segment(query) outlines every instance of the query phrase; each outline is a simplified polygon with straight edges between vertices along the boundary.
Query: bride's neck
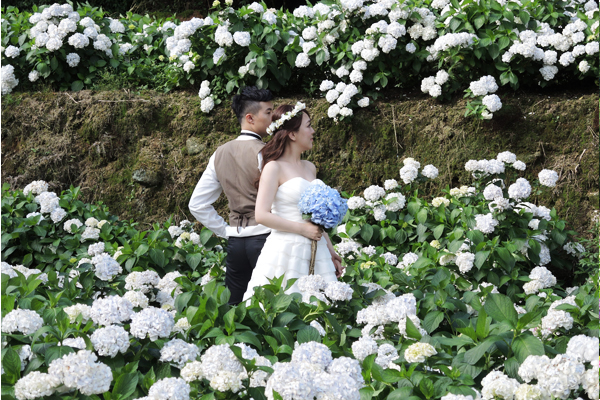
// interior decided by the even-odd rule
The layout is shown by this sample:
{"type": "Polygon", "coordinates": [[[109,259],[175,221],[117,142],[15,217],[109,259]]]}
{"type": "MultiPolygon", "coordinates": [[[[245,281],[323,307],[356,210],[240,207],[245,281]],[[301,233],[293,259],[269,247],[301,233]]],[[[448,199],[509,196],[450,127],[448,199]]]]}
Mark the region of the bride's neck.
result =
{"type": "Polygon", "coordinates": [[[293,144],[286,146],[284,152],[280,158],[288,162],[293,163],[298,163],[298,165],[301,161],[301,156],[303,152],[303,151],[293,144]]]}

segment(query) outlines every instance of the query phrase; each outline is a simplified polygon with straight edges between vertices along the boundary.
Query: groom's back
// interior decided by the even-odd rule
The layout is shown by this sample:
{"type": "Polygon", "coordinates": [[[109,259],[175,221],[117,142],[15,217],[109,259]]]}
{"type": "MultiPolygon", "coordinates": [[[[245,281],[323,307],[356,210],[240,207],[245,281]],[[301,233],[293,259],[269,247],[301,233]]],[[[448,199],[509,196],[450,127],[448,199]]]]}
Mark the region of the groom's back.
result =
{"type": "Polygon", "coordinates": [[[254,183],[260,178],[260,172],[258,168],[258,153],[262,150],[264,142],[256,140],[233,140],[219,147],[215,153],[215,170],[218,179],[228,200],[230,209],[229,222],[230,226],[244,227],[257,225],[254,215],[257,191],[254,183]]]}

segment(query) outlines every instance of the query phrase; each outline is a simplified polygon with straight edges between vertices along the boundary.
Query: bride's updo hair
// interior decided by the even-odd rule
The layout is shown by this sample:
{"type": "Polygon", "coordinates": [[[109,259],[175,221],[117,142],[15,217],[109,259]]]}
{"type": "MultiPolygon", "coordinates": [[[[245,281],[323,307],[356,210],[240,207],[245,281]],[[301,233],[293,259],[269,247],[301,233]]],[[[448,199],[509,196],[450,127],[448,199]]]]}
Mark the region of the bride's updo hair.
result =
{"type": "MultiPolygon", "coordinates": [[[[304,113],[310,117],[310,115],[306,109],[300,111],[292,118],[284,123],[278,130],[274,132],[269,141],[263,148],[261,151],[263,159],[262,167],[264,168],[268,162],[276,160],[282,156],[287,145],[291,140],[289,137],[289,133],[296,132],[300,129],[302,122],[302,114],[304,113]]],[[[294,106],[287,104],[279,106],[273,113],[272,116],[272,122],[279,120],[284,114],[293,110],[294,106]]],[[[258,187],[258,180],[255,185],[258,187]]]]}

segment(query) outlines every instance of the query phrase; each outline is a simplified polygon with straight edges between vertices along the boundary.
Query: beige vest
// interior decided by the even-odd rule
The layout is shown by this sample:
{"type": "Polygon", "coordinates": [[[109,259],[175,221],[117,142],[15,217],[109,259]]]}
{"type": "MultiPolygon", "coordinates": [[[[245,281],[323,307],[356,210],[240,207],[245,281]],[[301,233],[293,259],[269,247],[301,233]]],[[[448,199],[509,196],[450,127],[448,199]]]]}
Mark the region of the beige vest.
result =
{"type": "Polygon", "coordinates": [[[238,228],[257,225],[255,218],[255,206],[257,194],[255,183],[260,178],[260,172],[258,168],[258,154],[264,146],[264,142],[257,140],[233,140],[219,147],[215,153],[215,168],[217,177],[229,202],[229,224],[238,228]]]}

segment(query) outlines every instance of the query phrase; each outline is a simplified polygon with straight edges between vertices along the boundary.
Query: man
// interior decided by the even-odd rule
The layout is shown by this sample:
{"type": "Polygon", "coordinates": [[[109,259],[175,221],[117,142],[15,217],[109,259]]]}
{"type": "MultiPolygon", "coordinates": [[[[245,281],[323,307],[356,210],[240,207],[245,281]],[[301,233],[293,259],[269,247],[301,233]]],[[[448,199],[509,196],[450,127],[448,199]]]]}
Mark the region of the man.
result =
{"type": "Polygon", "coordinates": [[[231,293],[229,304],[236,305],[241,301],[265,241],[270,232],[269,228],[256,223],[254,214],[257,191],[255,184],[260,176],[263,156],[259,153],[264,145],[263,138],[267,136],[266,130],[271,123],[271,115],[273,111],[272,96],[270,90],[246,87],[232,99],[232,108],[241,126],[241,133],[237,138],[219,147],[212,156],[190,199],[189,208],[198,221],[219,236],[229,240],[226,261],[226,275],[225,282],[231,293]],[[229,225],[216,212],[212,205],[219,197],[224,191],[229,203],[229,225]]]}

